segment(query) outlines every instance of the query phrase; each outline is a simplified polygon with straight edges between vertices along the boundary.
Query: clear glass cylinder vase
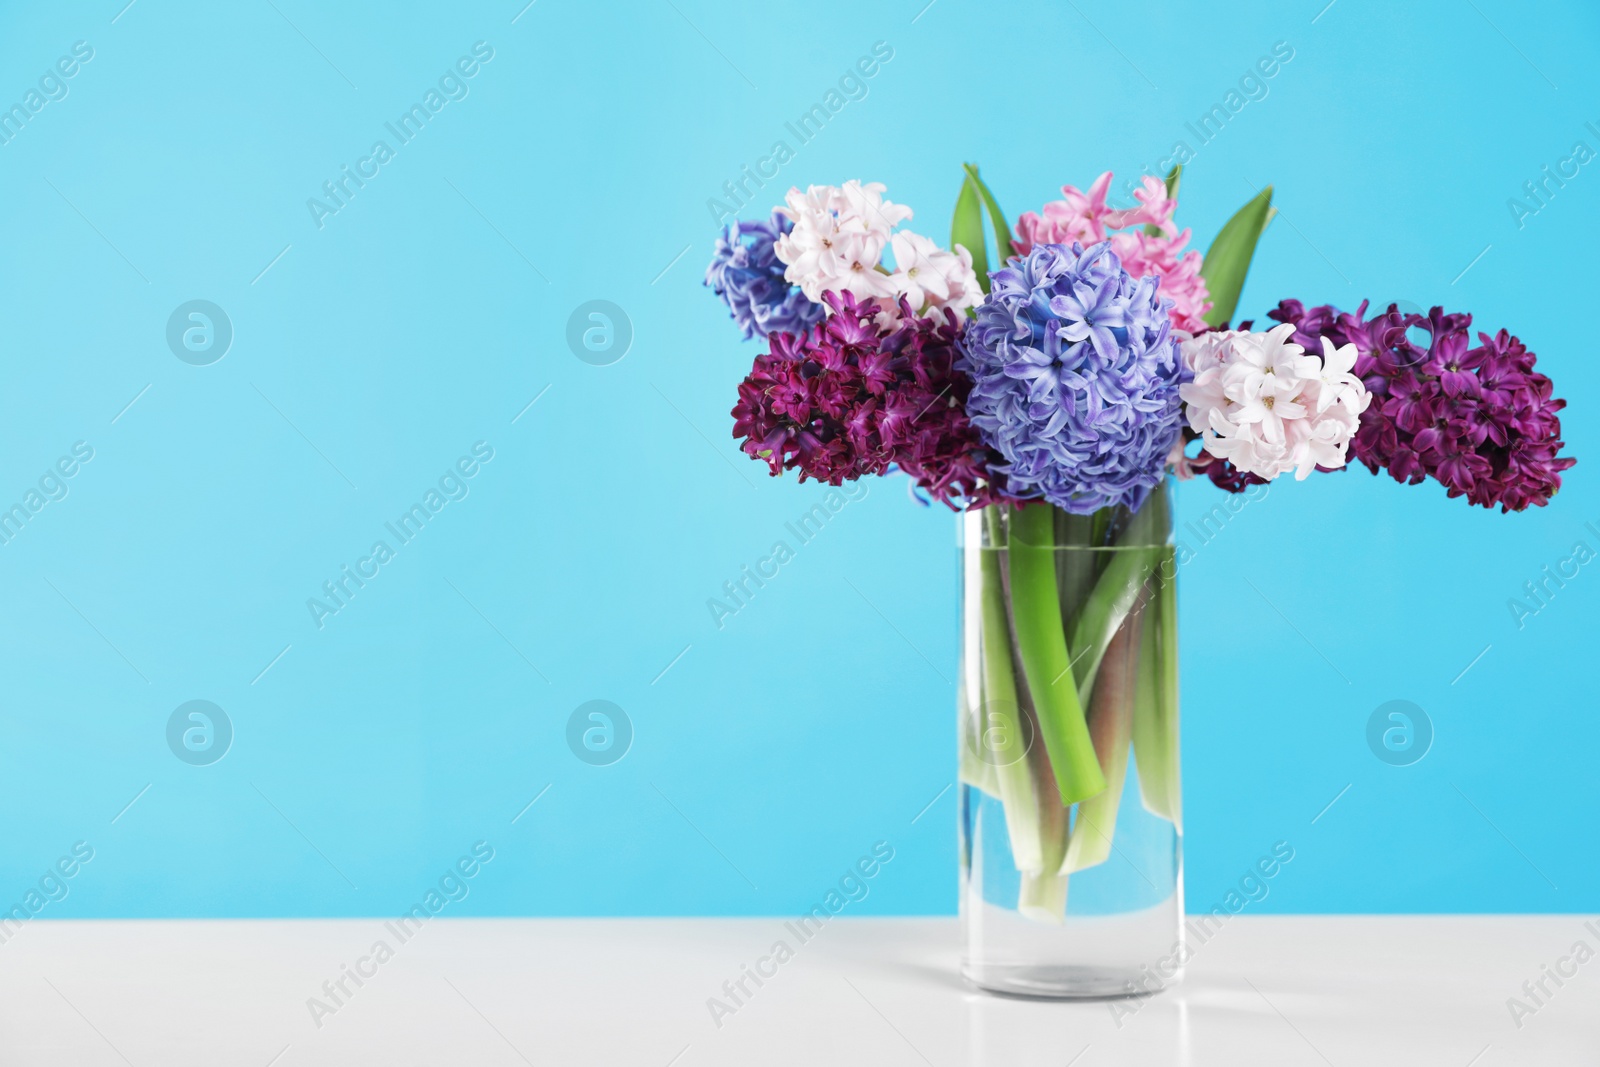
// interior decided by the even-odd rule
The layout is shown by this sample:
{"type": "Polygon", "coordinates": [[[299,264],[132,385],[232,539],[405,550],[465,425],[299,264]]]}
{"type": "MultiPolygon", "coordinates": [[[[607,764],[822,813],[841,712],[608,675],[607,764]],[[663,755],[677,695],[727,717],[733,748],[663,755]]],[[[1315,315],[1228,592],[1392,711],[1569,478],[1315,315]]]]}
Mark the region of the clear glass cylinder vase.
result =
{"type": "Polygon", "coordinates": [[[1162,483],[1137,510],[1110,508],[1086,515],[1072,514],[1044,502],[977,509],[961,515],[962,645],[958,686],[960,910],[964,938],[963,975],[983,990],[1044,997],[1098,997],[1152,993],[1181,978],[1183,916],[1175,558],[1169,483],[1162,483]]]}

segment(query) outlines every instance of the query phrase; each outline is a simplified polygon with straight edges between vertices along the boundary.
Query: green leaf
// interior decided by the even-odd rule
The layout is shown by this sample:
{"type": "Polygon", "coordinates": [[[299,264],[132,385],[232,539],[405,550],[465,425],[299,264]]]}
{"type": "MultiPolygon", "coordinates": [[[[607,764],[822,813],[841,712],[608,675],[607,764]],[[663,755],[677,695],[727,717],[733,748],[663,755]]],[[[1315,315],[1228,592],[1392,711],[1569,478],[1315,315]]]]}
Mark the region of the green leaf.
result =
{"type": "Polygon", "coordinates": [[[1269,185],[1240,209],[1221,230],[1205,255],[1201,273],[1207,284],[1214,306],[1204,318],[1213,328],[1226,324],[1233,318],[1257,243],[1273,210],[1270,204],[1273,188],[1269,185]]]}
{"type": "Polygon", "coordinates": [[[951,245],[961,244],[971,253],[973,267],[983,291],[988,294],[989,286],[982,214],[978,191],[971,178],[967,175],[964,179],[952,218],[951,245]]]}
{"type": "Polygon", "coordinates": [[[995,232],[997,254],[1001,266],[1014,255],[1010,230],[1004,214],[990,191],[979,175],[978,166],[969,163],[963,165],[970,180],[974,183],[983,202],[987,209],[991,225],[995,232]]]}
{"type": "MultiPolygon", "coordinates": [[[[1181,182],[1182,172],[1182,164],[1175,164],[1166,177],[1165,182],[1168,199],[1176,199],[1181,182]]],[[[1149,236],[1161,236],[1161,228],[1150,223],[1144,227],[1145,234],[1149,236]]]]}

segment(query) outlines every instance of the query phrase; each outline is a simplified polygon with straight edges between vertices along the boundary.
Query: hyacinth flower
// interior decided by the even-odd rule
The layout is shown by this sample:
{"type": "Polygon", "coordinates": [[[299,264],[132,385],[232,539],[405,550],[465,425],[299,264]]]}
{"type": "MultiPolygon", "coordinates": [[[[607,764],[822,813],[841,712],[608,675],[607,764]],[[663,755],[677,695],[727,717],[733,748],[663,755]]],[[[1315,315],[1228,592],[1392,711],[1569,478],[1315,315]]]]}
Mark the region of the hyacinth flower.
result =
{"type": "Polygon", "coordinates": [[[738,390],[733,432],[745,454],[766,463],[773,474],[796,469],[802,482],[809,478],[831,485],[899,468],[923,491],[955,509],[996,498],[1005,481],[994,469],[994,458],[973,427],[964,406],[971,383],[956,370],[960,332],[953,312],[938,320],[913,316],[904,300],[899,325],[886,331],[877,325],[878,308],[847,293],[823,293],[829,317],[804,334],[773,333],[769,352],[759,356],[738,390]]]}
{"type": "Polygon", "coordinates": [[[790,226],[774,246],[775,255],[786,266],[784,277],[814,301],[822,302],[826,292],[846,293],[876,308],[876,324],[886,330],[898,325],[903,316],[942,319],[946,310],[961,316],[983,296],[970,253],[958,243],[945,251],[930,239],[897,226],[912,218],[912,210],[884,198],[884,185],[850,180],[841,187],[812,185],[805,192],[792,188],[779,212],[790,226]],[[892,270],[885,262],[886,252],[894,258],[892,270]]]}
{"type": "Polygon", "coordinates": [[[739,220],[731,223],[718,239],[704,282],[723,300],[746,340],[778,332],[801,333],[822,319],[826,309],[806,296],[802,289],[785,279],[786,266],[777,257],[775,246],[792,228],[792,222],[776,210],[769,220],[739,220]]]}
{"type": "Polygon", "coordinates": [[[1145,238],[1172,237],[1171,206],[1179,175],[1146,186],[1134,210],[1115,213],[1103,204],[1104,178],[1085,195],[1068,186],[1067,200],[1019,223],[1015,242],[994,199],[970,166],[951,241],[983,249],[983,211],[993,224],[999,267],[986,273],[992,288],[965,331],[962,369],[973,379],[967,410],[1005,479],[1005,497],[984,506],[982,566],[969,565],[965,662],[982,665],[963,677],[963,781],[1002,802],[1013,863],[1021,874],[1016,908],[1041,922],[1062,922],[1070,878],[1110,858],[1131,764],[1137,767],[1141,808],[1177,827],[1181,821],[1177,736],[1175,559],[1165,478],[1173,454],[1181,455],[1185,410],[1181,393],[1193,376],[1178,343],[1188,329],[1209,329],[1203,315],[1231,315],[1253,248],[1270,214],[1270,189],[1251,201],[1221,232],[1203,266],[1198,252],[1168,271],[1156,264],[1145,238]],[[1038,739],[1023,759],[984,742],[1038,739]],[[1130,249],[1138,271],[1125,264],[1120,249],[1130,249]],[[1180,291],[1183,307],[1169,295],[1168,284],[1180,291]],[[1020,767],[1030,781],[1007,780],[1020,767]],[[1136,235],[1117,229],[1148,226],[1136,235]]]}
{"type": "Polygon", "coordinates": [[[975,382],[967,404],[975,423],[1004,458],[1010,493],[1016,500],[1043,499],[1075,515],[1121,505],[1136,511],[1164,475],[1167,457],[1182,421],[1179,387],[1188,374],[1180,360],[1169,317],[1171,303],[1160,296],[1157,278],[1131,276],[1105,240],[1092,246],[1044,244],[991,274],[993,289],[967,332],[965,370],[975,382]]]}
{"type": "Polygon", "coordinates": [[[1328,337],[1321,338],[1322,356],[1313,355],[1290,339],[1294,326],[1284,324],[1268,332],[1210,331],[1183,342],[1183,359],[1194,379],[1180,387],[1190,429],[1203,440],[1205,453],[1265,482],[1292,470],[1300,481],[1316,470],[1343,467],[1361,415],[1373,399],[1362,381],[1351,372],[1358,358],[1355,345],[1336,347],[1328,337]]]}

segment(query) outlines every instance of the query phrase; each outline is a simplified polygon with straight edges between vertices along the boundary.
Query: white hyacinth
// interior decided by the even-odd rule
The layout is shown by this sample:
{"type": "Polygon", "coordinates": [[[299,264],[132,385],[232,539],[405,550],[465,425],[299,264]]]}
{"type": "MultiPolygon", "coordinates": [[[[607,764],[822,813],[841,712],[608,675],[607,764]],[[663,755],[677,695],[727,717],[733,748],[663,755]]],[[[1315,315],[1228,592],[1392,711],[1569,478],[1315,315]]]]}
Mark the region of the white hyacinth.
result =
{"type": "Polygon", "coordinates": [[[1320,359],[1289,339],[1295,327],[1286,323],[1267,332],[1217,331],[1183,340],[1180,350],[1195,379],[1179,387],[1190,427],[1201,434],[1206,452],[1228,460],[1240,469],[1269,480],[1292,470],[1298,479],[1305,479],[1316,467],[1335,468],[1345,465],[1349,444],[1359,426],[1359,417],[1372,399],[1361,380],[1352,373],[1357,354],[1353,344],[1336,348],[1324,337],[1320,359]]]}
{"type": "Polygon", "coordinates": [[[888,276],[895,289],[895,297],[904,296],[914,311],[925,313],[934,309],[948,308],[959,315],[983,299],[968,250],[957,244],[953,252],[942,249],[933,240],[908,231],[900,231],[891,238],[896,270],[888,276]]]}
{"type": "Polygon", "coordinates": [[[793,229],[775,242],[776,257],[786,265],[785,280],[800,287],[808,299],[819,302],[824,291],[848,292],[862,300],[874,300],[880,307],[879,326],[893,326],[899,319],[897,302],[903,295],[916,313],[924,316],[946,307],[960,314],[983,299],[968,251],[959,245],[947,252],[933,241],[909,231],[893,232],[895,227],[912,217],[911,209],[883,199],[885,185],[850,180],[841,187],[811,185],[807,190],[791,189],[780,212],[793,221],[793,229]],[[895,268],[892,272],[880,266],[886,249],[893,247],[895,268]]]}

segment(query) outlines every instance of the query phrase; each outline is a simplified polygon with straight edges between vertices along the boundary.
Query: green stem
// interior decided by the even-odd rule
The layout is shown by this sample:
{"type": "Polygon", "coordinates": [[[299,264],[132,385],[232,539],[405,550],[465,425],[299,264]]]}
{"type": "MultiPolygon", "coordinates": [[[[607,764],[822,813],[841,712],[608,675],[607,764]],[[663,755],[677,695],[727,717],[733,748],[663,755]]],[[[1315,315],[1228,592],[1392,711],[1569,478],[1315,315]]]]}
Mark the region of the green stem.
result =
{"type": "Polygon", "coordinates": [[[1176,572],[1175,550],[1169,547],[1163,554],[1158,572],[1151,580],[1152,592],[1142,628],[1139,692],[1135,708],[1133,746],[1138,771],[1142,801],[1147,810],[1181,827],[1181,786],[1178,717],[1178,690],[1176,572]]]}
{"type": "Polygon", "coordinates": [[[1017,650],[1062,804],[1071,804],[1101,792],[1106,786],[1087,727],[1067,650],[1056,576],[1053,508],[1043,503],[1020,507],[1011,512],[1010,535],[1007,548],[1012,621],[1015,629],[1017,650]]]}
{"type": "Polygon", "coordinates": [[[1105,553],[1111,557],[1077,619],[1071,642],[1071,661],[1077,674],[1080,701],[1087,702],[1101,660],[1112,638],[1136,603],[1146,582],[1162,556],[1170,525],[1166,493],[1159,486],[1139,511],[1134,514],[1115,547],[1105,553]]]}
{"type": "Polygon", "coordinates": [[[961,782],[974,787],[994,797],[999,798],[999,788],[993,764],[982,757],[980,751],[978,729],[966,682],[967,665],[964,663],[958,688],[958,727],[961,744],[958,765],[958,777],[961,782]]]}
{"type": "MultiPolygon", "coordinates": [[[[1114,508],[1102,508],[1091,514],[1091,535],[1090,542],[1094,547],[1106,547],[1114,508]]],[[[1096,573],[1098,574],[1102,561],[1097,561],[1096,573]]]]}
{"type": "Polygon", "coordinates": [[[1181,831],[1182,819],[1179,726],[1179,702],[1178,622],[1175,573],[1176,567],[1175,549],[1168,549],[1161,575],[1174,575],[1160,579],[1157,600],[1157,640],[1160,657],[1157,697],[1166,762],[1167,815],[1181,831]]]}
{"type": "Polygon", "coordinates": [[[983,518],[981,512],[962,516],[963,548],[961,555],[963,593],[961,605],[961,649],[958,679],[958,734],[961,743],[958,766],[959,780],[999,799],[999,789],[993,765],[980,756],[977,714],[982,705],[982,570],[983,518]]]}
{"type": "Polygon", "coordinates": [[[1073,514],[1057,509],[1054,527],[1057,545],[1063,550],[1057,552],[1057,583],[1061,614],[1066,632],[1071,633],[1078,614],[1098,575],[1101,553],[1093,549],[1095,520],[1093,516],[1073,514]]]}
{"type": "Polygon", "coordinates": [[[1137,609],[1125,619],[1110,642],[1095,681],[1089,716],[1090,730],[1108,787],[1101,793],[1080,803],[1062,870],[1073,872],[1095,866],[1109,858],[1129,760],[1129,748],[1137,684],[1139,637],[1145,612],[1137,609]]]}
{"type": "Polygon", "coordinates": [[[1132,728],[1132,741],[1143,806],[1152,813],[1170,819],[1169,789],[1171,756],[1166,745],[1160,694],[1162,678],[1160,627],[1160,592],[1155,592],[1144,610],[1141,627],[1137,685],[1132,728]]]}
{"type": "MultiPolygon", "coordinates": [[[[1043,870],[1044,859],[1036,785],[1030,770],[1012,661],[1012,652],[1002,584],[1000,550],[992,547],[980,548],[981,647],[983,700],[977,725],[979,758],[991,762],[999,795],[1004,806],[1008,836],[1015,865],[1022,872],[1043,870]]],[[[1000,545],[998,508],[984,508],[989,546],[1000,545]]]]}
{"type": "MultiPolygon", "coordinates": [[[[1060,802],[1054,785],[1051,764],[1043,746],[1034,744],[1029,751],[1028,760],[1035,787],[1035,801],[1037,805],[1041,863],[1039,871],[1023,871],[1019,890],[1018,911],[1034,921],[1058,924],[1064,922],[1067,885],[1064,861],[1068,846],[1070,824],[1067,808],[1060,802]]],[[[1038,731],[1037,715],[1023,699],[1023,713],[1030,717],[1037,737],[1038,731]]]]}

